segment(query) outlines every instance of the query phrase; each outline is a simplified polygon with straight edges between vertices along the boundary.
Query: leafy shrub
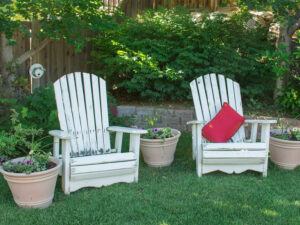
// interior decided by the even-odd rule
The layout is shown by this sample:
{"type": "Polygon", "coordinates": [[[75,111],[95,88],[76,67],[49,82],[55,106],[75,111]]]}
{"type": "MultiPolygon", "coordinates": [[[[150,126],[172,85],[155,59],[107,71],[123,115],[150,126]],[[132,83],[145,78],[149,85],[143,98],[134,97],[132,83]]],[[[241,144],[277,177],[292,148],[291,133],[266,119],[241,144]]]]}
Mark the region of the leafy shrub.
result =
{"type": "Polygon", "coordinates": [[[129,94],[133,98],[137,97],[154,101],[169,100],[184,100],[191,97],[189,82],[201,75],[213,72],[223,74],[238,81],[241,85],[243,94],[246,98],[261,99],[271,97],[274,82],[270,68],[264,60],[266,50],[273,49],[272,44],[267,38],[267,29],[259,26],[252,29],[248,28],[246,23],[251,16],[245,11],[227,18],[223,15],[218,15],[213,19],[206,16],[199,22],[194,21],[190,13],[185,8],[174,8],[169,10],[161,8],[157,11],[150,10],[137,18],[128,18],[119,24],[119,28],[91,39],[95,47],[92,53],[93,59],[92,63],[97,69],[96,74],[103,75],[109,83],[108,87],[115,86],[117,95],[129,94]],[[265,82],[271,84],[266,87],[265,82]]]}

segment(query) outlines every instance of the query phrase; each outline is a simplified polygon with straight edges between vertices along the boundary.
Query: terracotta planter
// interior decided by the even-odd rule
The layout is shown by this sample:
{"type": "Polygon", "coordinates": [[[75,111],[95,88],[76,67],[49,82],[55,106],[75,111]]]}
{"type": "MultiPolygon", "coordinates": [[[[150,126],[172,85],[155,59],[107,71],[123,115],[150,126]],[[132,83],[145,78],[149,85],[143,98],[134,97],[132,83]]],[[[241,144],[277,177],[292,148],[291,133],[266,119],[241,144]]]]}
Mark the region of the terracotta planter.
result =
{"type": "Polygon", "coordinates": [[[176,130],[177,129],[172,129],[172,134],[174,134],[174,137],[164,139],[145,139],[141,138],[141,140],[140,144],[142,155],[143,153],[144,162],[148,165],[152,167],[160,167],[169,166],[173,161],[177,143],[179,138],[181,134],[180,131],[176,130]]]}
{"type": "MultiPolygon", "coordinates": [[[[4,171],[2,167],[0,167],[0,171],[4,176],[5,180],[6,179],[12,193],[14,200],[18,206],[26,208],[45,208],[51,205],[53,200],[55,187],[58,174],[60,168],[62,164],[61,160],[53,157],[52,156],[51,161],[57,165],[55,167],[45,171],[28,174],[22,173],[16,173],[8,172],[4,171]]],[[[17,158],[13,161],[19,161],[23,160],[23,158],[17,158]]]]}
{"type": "MultiPolygon", "coordinates": [[[[270,145],[269,147],[270,151],[271,161],[280,167],[284,169],[292,170],[293,169],[300,165],[300,141],[296,141],[282,140],[274,137],[270,137],[270,145]]],[[[271,132],[276,133],[280,132],[280,131],[276,129],[271,132]]]]}

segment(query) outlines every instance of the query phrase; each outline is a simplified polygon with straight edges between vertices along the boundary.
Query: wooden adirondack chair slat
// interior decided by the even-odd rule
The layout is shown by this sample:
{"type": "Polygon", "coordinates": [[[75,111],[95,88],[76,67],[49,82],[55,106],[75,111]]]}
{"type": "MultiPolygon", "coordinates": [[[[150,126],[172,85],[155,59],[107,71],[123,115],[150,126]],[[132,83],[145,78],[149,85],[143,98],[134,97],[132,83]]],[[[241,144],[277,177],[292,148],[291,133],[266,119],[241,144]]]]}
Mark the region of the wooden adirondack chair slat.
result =
{"type": "Polygon", "coordinates": [[[197,119],[200,119],[198,120],[203,121],[203,116],[201,108],[199,96],[196,82],[195,80],[191,82],[190,85],[192,93],[193,100],[195,107],[195,111],[197,119]]]}
{"type": "Polygon", "coordinates": [[[101,95],[100,97],[102,110],[102,118],[103,130],[104,144],[105,152],[108,153],[109,153],[111,148],[109,134],[106,129],[107,128],[109,123],[108,118],[108,109],[107,100],[106,87],[106,83],[103,79],[99,79],[99,83],[100,87],[101,95]]]}
{"type": "Polygon", "coordinates": [[[85,93],[85,99],[86,103],[87,119],[89,132],[91,148],[90,150],[90,154],[95,154],[95,152],[97,149],[96,131],[95,124],[94,114],[93,99],[92,93],[91,84],[90,74],[84,73],[83,74],[84,85],[85,93]]]}
{"type": "Polygon", "coordinates": [[[83,86],[82,81],[82,77],[81,73],[77,72],[76,71],[75,76],[76,86],[78,102],[79,109],[79,113],[81,124],[83,141],[84,145],[84,148],[80,150],[82,156],[83,155],[87,155],[87,153],[90,149],[90,139],[86,113],[85,102],[83,86]]]}
{"type": "Polygon", "coordinates": [[[213,119],[216,114],[215,102],[213,96],[212,88],[211,84],[210,75],[205,75],[204,78],[205,86],[207,97],[208,106],[210,114],[210,118],[213,119]]]}
{"type": "Polygon", "coordinates": [[[224,102],[227,102],[228,104],[227,91],[225,81],[225,79],[223,75],[218,75],[220,88],[221,97],[222,101],[222,106],[224,102]]]}
{"type": "Polygon", "coordinates": [[[69,91],[71,100],[72,112],[74,120],[75,130],[76,131],[75,134],[78,138],[76,140],[78,145],[78,149],[77,154],[80,155],[79,149],[84,149],[84,145],[83,141],[81,125],[79,115],[78,102],[76,92],[76,88],[75,83],[74,76],[72,73],[67,75],[69,87],[69,91]]]}
{"type": "Polygon", "coordinates": [[[218,85],[216,78],[216,75],[214,74],[210,74],[211,84],[213,88],[212,91],[213,89],[213,95],[215,104],[216,112],[216,113],[219,112],[222,106],[221,104],[218,85]]]}
{"type": "Polygon", "coordinates": [[[201,103],[203,116],[204,120],[208,122],[208,121],[212,120],[211,119],[208,107],[207,99],[206,95],[205,90],[203,79],[204,78],[200,77],[197,79],[198,89],[199,95],[201,103]]]}
{"type": "Polygon", "coordinates": [[[104,149],[103,132],[102,120],[101,109],[100,101],[99,82],[98,83],[99,78],[95,75],[92,75],[92,83],[93,93],[94,99],[93,97],[94,102],[95,118],[96,128],[97,146],[97,150],[99,154],[100,154],[104,153],[104,149]]]}
{"type": "MultiPolygon", "coordinates": [[[[64,106],[65,116],[66,114],[66,119],[68,130],[68,132],[74,134],[72,135],[76,135],[74,123],[73,119],[73,115],[71,109],[70,97],[69,94],[67,80],[66,75],[60,79],[62,94],[62,98],[64,106]]],[[[78,152],[77,140],[76,139],[72,139],[71,142],[71,146],[72,156],[78,152]]]]}

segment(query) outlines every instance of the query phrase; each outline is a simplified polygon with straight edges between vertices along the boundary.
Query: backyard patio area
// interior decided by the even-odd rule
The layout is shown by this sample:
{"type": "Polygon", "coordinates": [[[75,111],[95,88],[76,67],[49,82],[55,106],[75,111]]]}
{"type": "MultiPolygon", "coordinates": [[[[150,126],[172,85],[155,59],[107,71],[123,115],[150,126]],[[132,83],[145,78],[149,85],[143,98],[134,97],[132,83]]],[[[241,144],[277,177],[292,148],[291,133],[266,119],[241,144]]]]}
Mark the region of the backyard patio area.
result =
{"type": "MultiPolygon", "coordinates": [[[[63,194],[61,187],[61,178],[57,181],[54,202],[49,208],[43,210],[35,209],[28,210],[17,207],[12,197],[6,182],[1,175],[0,186],[1,191],[0,208],[1,224],[11,225],[16,224],[40,224],[91,224],[162,224],[166,225],[179,224],[300,224],[300,167],[292,171],[282,170],[270,162],[268,170],[268,177],[264,179],[260,173],[248,172],[237,175],[227,175],[223,173],[214,173],[206,175],[198,179],[195,170],[195,163],[192,159],[191,152],[191,134],[183,133],[179,142],[172,166],[164,168],[151,168],[141,162],[140,169],[139,182],[130,184],[121,183],[101,188],[86,188],[70,194],[70,196],[63,194]]],[[[129,144],[126,136],[124,145],[129,144]]]]}

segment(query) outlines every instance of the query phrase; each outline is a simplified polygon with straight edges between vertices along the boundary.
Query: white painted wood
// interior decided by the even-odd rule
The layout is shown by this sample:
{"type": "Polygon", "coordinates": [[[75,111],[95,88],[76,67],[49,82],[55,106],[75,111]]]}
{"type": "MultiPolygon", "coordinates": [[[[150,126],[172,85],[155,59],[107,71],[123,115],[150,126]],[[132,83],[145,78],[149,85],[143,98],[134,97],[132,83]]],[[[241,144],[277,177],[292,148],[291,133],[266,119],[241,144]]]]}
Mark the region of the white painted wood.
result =
{"type": "Polygon", "coordinates": [[[219,163],[220,164],[209,165],[211,164],[206,164],[204,168],[203,169],[203,174],[205,174],[216,171],[220,171],[224,172],[228,174],[232,174],[234,173],[238,174],[244,172],[248,170],[251,170],[259,172],[263,172],[263,164],[238,164],[234,165],[230,164],[225,164],[223,165],[219,163]]]}
{"type": "Polygon", "coordinates": [[[196,159],[196,155],[197,153],[196,154],[197,148],[197,136],[196,131],[197,133],[196,126],[194,123],[192,126],[192,157],[194,161],[196,159]]]}
{"type": "Polygon", "coordinates": [[[244,156],[246,157],[236,157],[220,158],[216,157],[216,158],[207,157],[203,158],[203,164],[208,165],[214,165],[215,167],[219,166],[228,165],[245,165],[243,164],[252,165],[250,164],[254,165],[258,164],[262,165],[264,163],[265,159],[265,157],[250,157],[244,156]]]}
{"type": "Polygon", "coordinates": [[[200,124],[196,125],[196,135],[197,139],[196,146],[196,168],[198,177],[201,177],[203,172],[202,173],[203,168],[202,159],[202,142],[201,144],[202,138],[202,125],[198,125],[200,124]]]}
{"type": "Polygon", "coordinates": [[[267,147],[265,143],[205,143],[207,144],[203,144],[203,149],[208,151],[211,150],[217,150],[221,151],[228,150],[262,150],[266,148],[267,147]]]}
{"type": "Polygon", "coordinates": [[[97,146],[96,153],[99,154],[103,153],[104,151],[104,142],[103,133],[102,118],[100,100],[99,82],[99,78],[95,75],[92,75],[92,80],[93,98],[94,107],[96,128],[97,146]]]}
{"type": "Polygon", "coordinates": [[[196,159],[197,176],[201,177],[204,174],[215,171],[222,171],[226,173],[240,173],[249,170],[257,171],[263,173],[263,176],[267,176],[268,151],[270,123],[276,123],[276,120],[271,120],[267,121],[261,120],[246,120],[245,122],[252,123],[252,128],[250,141],[251,143],[245,140],[245,133],[243,125],[232,139],[234,143],[206,143],[201,134],[202,128],[202,124],[208,122],[220,109],[222,104],[226,102],[241,115],[243,115],[242,102],[239,84],[227,78],[225,83],[225,77],[222,75],[218,75],[218,83],[215,74],[204,75],[205,84],[204,86],[203,79],[204,78],[200,77],[190,83],[195,107],[196,115],[198,120],[194,121],[190,121],[186,124],[192,124],[193,140],[193,159],[196,159]],[[257,130],[258,123],[263,123],[262,127],[261,142],[256,142],[257,130]],[[199,113],[202,112],[203,118],[199,119],[199,113]]]}
{"type": "Polygon", "coordinates": [[[121,153],[122,145],[123,133],[121,132],[116,132],[115,144],[115,148],[117,151],[117,152],[121,153]]]}
{"type": "Polygon", "coordinates": [[[277,120],[245,120],[245,123],[259,123],[263,124],[268,123],[272,124],[273,123],[277,123],[277,120]]]}
{"type": "MultiPolygon", "coordinates": [[[[97,187],[103,186],[105,185],[100,185],[99,182],[100,179],[98,178],[110,179],[110,181],[112,177],[116,177],[119,178],[120,176],[127,175],[134,177],[136,171],[136,167],[132,167],[130,168],[125,168],[112,170],[104,171],[100,171],[85,173],[75,174],[71,174],[70,180],[71,186],[74,181],[79,181],[79,182],[83,180],[88,182],[88,184],[90,180],[97,179],[99,181],[95,183],[95,185],[90,185],[91,188],[92,186],[97,187]]],[[[134,182],[134,178],[133,178],[131,182],[134,182]]],[[[127,181],[122,181],[125,182],[127,181]]]]}
{"type": "MultiPolygon", "coordinates": [[[[233,82],[234,90],[235,99],[236,105],[236,111],[242,116],[243,116],[242,101],[241,99],[240,88],[239,84],[237,82],[233,82]]],[[[238,134],[239,140],[237,141],[242,142],[245,140],[245,134],[244,125],[242,125],[237,132],[238,134]]]]}
{"type": "Polygon", "coordinates": [[[101,92],[100,98],[101,102],[102,116],[103,134],[104,139],[104,143],[105,153],[109,153],[110,151],[110,141],[109,132],[106,130],[109,125],[108,118],[108,107],[107,103],[106,86],[106,82],[101,78],[99,78],[100,94],[101,92]]]}
{"type": "Polygon", "coordinates": [[[67,132],[68,130],[67,124],[66,121],[64,108],[62,98],[61,87],[60,82],[58,79],[55,83],[54,81],[54,87],[56,102],[58,114],[58,116],[60,124],[60,129],[67,132]]]}
{"type": "Polygon", "coordinates": [[[110,132],[120,132],[125,133],[140,134],[146,134],[147,132],[147,130],[132,128],[121,127],[115,126],[111,126],[106,129],[110,132]]]}
{"type": "MultiPolygon", "coordinates": [[[[138,134],[130,134],[130,143],[129,150],[130,152],[134,152],[136,157],[136,161],[135,164],[138,169],[139,167],[139,163],[140,147],[140,135],[138,134]]],[[[136,170],[135,178],[135,182],[138,182],[138,172],[140,171],[136,170]]]]}
{"type": "Polygon", "coordinates": [[[227,102],[228,103],[227,91],[225,81],[225,79],[223,75],[218,75],[220,88],[220,91],[222,103],[222,106],[224,102],[227,102]]]}
{"type": "Polygon", "coordinates": [[[215,104],[216,112],[217,113],[219,112],[222,106],[221,103],[220,98],[218,85],[217,81],[216,76],[215,74],[210,74],[211,83],[212,87],[213,95],[215,104]]]}
{"type": "Polygon", "coordinates": [[[86,109],[87,119],[89,136],[90,138],[90,150],[89,154],[94,155],[97,150],[96,130],[95,125],[93,101],[93,99],[91,87],[91,83],[90,74],[86,73],[83,73],[84,89],[85,93],[86,109]]]}
{"type": "Polygon", "coordinates": [[[140,142],[140,135],[148,131],[131,128],[113,127],[108,127],[108,116],[107,99],[105,81],[96,76],[85,73],[76,72],[75,74],[69,74],[64,76],[54,83],[58,112],[60,119],[61,131],[51,131],[48,133],[54,136],[54,155],[59,158],[59,139],[62,139],[62,158],[63,162],[62,185],[65,195],[84,187],[99,187],[109,185],[118,182],[138,182],[138,177],[140,142]],[[130,152],[126,153],[121,153],[122,139],[123,133],[130,133],[130,152]],[[116,145],[117,149],[111,149],[108,130],[117,132],[116,145]],[[70,153],[74,148],[74,153],[70,153]]]}
{"type": "Polygon", "coordinates": [[[252,143],[255,143],[257,139],[257,133],[258,123],[254,123],[252,124],[251,125],[251,134],[250,139],[252,143]]]}
{"type": "Polygon", "coordinates": [[[210,116],[211,119],[215,117],[216,113],[215,103],[214,101],[213,94],[212,90],[211,83],[210,75],[208,74],[204,76],[205,87],[207,96],[208,108],[209,108],[210,116]]]}
{"type": "Polygon", "coordinates": [[[196,80],[193,80],[190,84],[191,89],[192,93],[193,100],[195,108],[196,118],[201,121],[203,121],[203,116],[201,108],[199,96],[197,88],[196,80]]]}
{"type": "Polygon", "coordinates": [[[118,169],[132,168],[136,167],[136,161],[129,161],[125,162],[120,162],[101,164],[95,164],[83,166],[72,166],[71,169],[71,173],[75,175],[77,174],[86,173],[91,173],[99,171],[108,171],[118,169]]]}
{"type": "Polygon", "coordinates": [[[235,110],[237,110],[236,105],[234,91],[233,85],[233,81],[231,79],[227,78],[226,79],[227,84],[228,96],[229,102],[228,102],[231,107],[235,110]]]}
{"type": "MultiPolygon", "coordinates": [[[[63,101],[65,114],[68,130],[68,132],[72,134],[72,135],[76,135],[74,123],[73,116],[71,108],[71,104],[70,99],[66,75],[60,78],[60,79],[62,95],[62,99],[63,101]]],[[[77,140],[75,139],[71,139],[71,155],[73,156],[79,151],[78,149],[77,140]]]]}
{"type": "Polygon", "coordinates": [[[90,149],[90,139],[87,121],[86,110],[85,105],[84,92],[82,80],[82,76],[80,72],[76,72],[75,74],[75,78],[77,94],[79,111],[80,118],[82,130],[83,141],[84,145],[84,149],[81,150],[81,155],[87,155],[87,153],[90,149]]]}
{"type": "Polygon", "coordinates": [[[60,139],[69,139],[76,138],[76,136],[74,136],[66,131],[56,130],[51,130],[53,131],[49,131],[49,134],[52,136],[56,137],[60,139]]]}
{"type": "Polygon", "coordinates": [[[261,135],[261,141],[265,143],[267,147],[266,146],[265,152],[266,150],[266,155],[264,165],[263,176],[265,177],[267,176],[268,160],[268,151],[270,135],[270,124],[268,123],[264,124],[262,124],[261,135]]]}
{"type": "Polygon", "coordinates": [[[196,124],[194,125],[199,124],[203,124],[204,122],[205,121],[194,120],[193,121],[189,121],[188,120],[187,125],[191,125],[196,124]]]}
{"type": "Polygon", "coordinates": [[[69,194],[70,192],[70,186],[69,182],[70,172],[70,140],[67,140],[63,139],[62,142],[62,160],[63,166],[62,187],[65,194],[69,194]]]}
{"type": "MultiPolygon", "coordinates": [[[[198,90],[200,98],[202,108],[203,118],[206,121],[210,121],[211,119],[209,111],[208,106],[205,90],[203,79],[204,78],[200,77],[197,79],[198,89],[198,90]]],[[[201,119],[196,118],[199,120],[201,119]]]]}
{"type": "Polygon", "coordinates": [[[229,151],[203,151],[203,158],[217,158],[222,159],[231,158],[263,158],[263,160],[266,156],[266,152],[264,151],[231,151],[227,150],[229,151]]]}
{"type": "MultiPolygon", "coordinates": [[[[75,177],[73,174],[73,179],[77,179],[75,178],[79,179],[75,181],[70,181],[70,192],[72,192],[76,191],[81,188],[86,187],[101,187],[110,185],[116,183],[122,182],[129,183],[134,182],[135,177],[134,173],[123,174],[121,173],[127,169],[124,169],[120,170],[116,170],[113,174],[113,175],[106,177],[97,177],[93,179],[90,173],[89,176],[85,176],[88,174],[77,174],[75,177]],[[116,175],[119,171],[122,175],[116,175]]],[[[109,174],[108,170],[105,174],[109,174]]]]}
{"type": "Polygon", "coordinates": [[[101,155],[95,155],[91,156],[81,157],[72,158],[70,162],[70,163],[72,167],[75,166],[89,165],[96,164],[102,164],[115,162],[134,161],[136,160],[136,156],[135,154],[131,152],[126,152],[128,153],[116,153],[101,155]]]}
{"type": "Polygon", "coordinates": [[[59,138],[54,136],[53,149],[53,155],[55,158],[59,158],[59,138]]]}
{"type": "Polygon", "coordinates": [[[67,75],[69,90],[69,95],[71,100],[72,112],[73,117],[74,121],[74,129],[75,127],[74,134],[76,135],[77,139],[76,138],[78,148],[77,150],[77,154],[80,155],[80,153],[79,151],[84,148],[83,138],[82,135],[82,131],[80,121],[78,105],[75,82],[73,73],[71,73],[67,75]]]}

